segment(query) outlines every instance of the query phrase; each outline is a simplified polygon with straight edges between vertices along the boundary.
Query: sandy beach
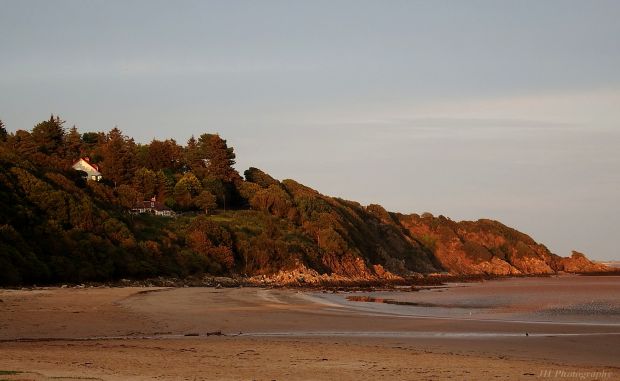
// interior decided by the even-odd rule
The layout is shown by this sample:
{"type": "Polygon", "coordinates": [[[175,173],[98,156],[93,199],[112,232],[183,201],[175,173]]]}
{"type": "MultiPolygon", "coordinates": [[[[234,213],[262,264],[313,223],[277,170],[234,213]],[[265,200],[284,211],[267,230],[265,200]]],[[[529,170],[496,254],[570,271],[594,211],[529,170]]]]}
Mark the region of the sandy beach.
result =
{"type": "Polygon", "coordinates": [[[476,283],[453,284],[419,291],[329,292],[252,288],[54,288],[0,291],[0,379],[27,380],[64,379],[141,380],[159,379],[210,380],[332,380],[384,379],[437,380],[529,380],[543,378],[594,380],[620,380],[620,277],[568,277],[506,279],[476,283]]]}

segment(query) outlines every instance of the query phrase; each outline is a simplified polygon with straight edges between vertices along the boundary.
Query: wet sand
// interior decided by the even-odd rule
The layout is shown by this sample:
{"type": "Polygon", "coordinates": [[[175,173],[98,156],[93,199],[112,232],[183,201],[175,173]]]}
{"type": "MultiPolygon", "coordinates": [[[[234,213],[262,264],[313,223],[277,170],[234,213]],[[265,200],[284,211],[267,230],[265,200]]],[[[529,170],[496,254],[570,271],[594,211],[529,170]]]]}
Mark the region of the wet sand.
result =
{"type": "Polygon", "coordinates": [[[106,380],[187,379],[278,379],[387,379],[472,380],[485,379],[512,380],[545,378],[572,379],[620,379],[620,277],[556,277],[502,280],[479,283],[458,284],[419,292],[384,292],[328,293],[252,288],[219,289],[211,288],[110,288],[11,290],[0,290],[0,379],[48,379],[52,377],[93,377],[106,380]],[[402,304],[377,303],[377,299],[397,301],[402,304]],[[2,375],[4,370],[21,371],[26,373],[2,375]],[[366,298],[370,301],[347,300],[352,296],[366,298]]]}

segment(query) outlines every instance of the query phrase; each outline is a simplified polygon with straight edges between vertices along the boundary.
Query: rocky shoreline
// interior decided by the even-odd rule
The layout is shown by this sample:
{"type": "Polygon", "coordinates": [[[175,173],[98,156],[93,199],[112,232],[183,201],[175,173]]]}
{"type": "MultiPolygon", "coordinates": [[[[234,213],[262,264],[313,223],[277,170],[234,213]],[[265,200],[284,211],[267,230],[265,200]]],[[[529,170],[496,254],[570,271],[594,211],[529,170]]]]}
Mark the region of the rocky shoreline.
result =
{"type": "Polygon", "coordinates": [[[78,284],[61,284],[35,285],[16,287],[3,287],[8,289],[30,290],[52,288],[73,288],[77,289],[88,288],[153,287],[170,287],[174,288],[193,287],[235,288],[242,287],[288,288],[314,290],[344,291],[367,290],[383,290],[418,291],[429,286],[440,286],[450,283],[482,282],[491,280],[515,278],[533,278],[561,276],[565,275],[580,276],[620,276],[620,269],[613,269],[603,272],[560,273],[554,274],[515,274],[511,275],[477,274],[470,275],[438,273],[386,279],[362,279],[326,276],[308,281],[302,277],[294,277],[295,273],[291,273],[288,279],[283,279],[282,274],[278,276],[234,277],[214,276],[189,276],[184,278],[168,277],[159,277],[143,279],[121,279],[116,281],[102,282],[86,282],[78,284]]]}

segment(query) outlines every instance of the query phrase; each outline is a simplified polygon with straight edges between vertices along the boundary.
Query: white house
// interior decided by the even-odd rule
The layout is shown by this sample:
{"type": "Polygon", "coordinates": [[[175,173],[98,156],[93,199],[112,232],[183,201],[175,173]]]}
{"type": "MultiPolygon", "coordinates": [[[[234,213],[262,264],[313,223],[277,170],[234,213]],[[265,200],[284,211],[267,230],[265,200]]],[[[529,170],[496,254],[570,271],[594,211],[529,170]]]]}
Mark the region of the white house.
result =
{"type": "Polygon", "coordinates": [[[85,172],[87,174],[86,179],[88,180],[99,181],[103,178],[99,171],[99,167],[95,164],[90,162],[90,160],[88,157],[84,157],[75,162],[72,166],[73,169],[85,172]]]}

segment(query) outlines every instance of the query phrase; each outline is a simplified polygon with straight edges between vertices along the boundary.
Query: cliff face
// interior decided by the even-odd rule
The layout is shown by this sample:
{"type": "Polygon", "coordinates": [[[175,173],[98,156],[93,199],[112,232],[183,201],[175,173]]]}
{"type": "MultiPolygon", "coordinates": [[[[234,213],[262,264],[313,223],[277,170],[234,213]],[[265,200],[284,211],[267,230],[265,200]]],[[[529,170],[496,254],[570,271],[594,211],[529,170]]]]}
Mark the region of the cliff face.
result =
{"type": "MultiPolygon", "coordinates": [[[[431,252],[420,243],[410,237],[399,224],[395,223],[389,214],[379,206],[362,207],[359,203],[326,196],[292,180],[285,180],[275,185],[263,185],[263,189],[269,193],[270,198],[259,192],[251,201],[251,205],[255,209],[284,217],[306,234],[316,245],[315,263],[299,262],[301,271],[306,267],[332,277],[343,277],[359,280],[391,279],[399,275],[441,271],[431,252]],[[272,200],[266,203],[257,202],[256,198],[272,200]]],[[[313,275],[306,278],[314,279],[313,275]]]]}
{"type": "MultiPolygon", "coordinates": [[[[484,219],[476,221],[455,222],[443,216],[435,217],[427,213],[421,216],[416,214],[406,215],[389,212],[379,205],[362,206],[358,203],[327,196],[291,180],[256,181],[263,189],[249,203],[256,209],[286,218],[301,229],[316,245],[316,265],[300,261],[295,269],[271,274],[264,274],[268,280],[279,283],[295,282],[299,279],[312,283],[328,280],[369,280],[392,279],[423,273],[445,272],[457,275],[474,275],[478,274],[501,275],[552,274],[562,271],[569,272],[591,272],[606,271],[606,267],[589,261],[586,257],[578,253],[569,258],[559,257],[527,235],[495,221],[484,219]],[[272,200],[266,204],[259,200],[272,200]]],[[[253,175],[262,180],[266,175],[255,169],[253,175]]]]}
{"type": "Polygon", "coordinates": [[[552,253],[543,245],[534,241],[531,237],[496,221],[484,219],[476,221],[455,222],[442,216],[434,217],[430,214],[418,215],[399,215],[395,215],[400,224],[408,231],[412,238],[422,243],[431,250],[443,269],[454,274],[485,274],[506,275],[529,274],[552,274],[560,271],[571,272],[586,272],[607,271],[607,267],[590,261],[582,254],[574,252],[570,258],[562,258],[552,253]]]}

